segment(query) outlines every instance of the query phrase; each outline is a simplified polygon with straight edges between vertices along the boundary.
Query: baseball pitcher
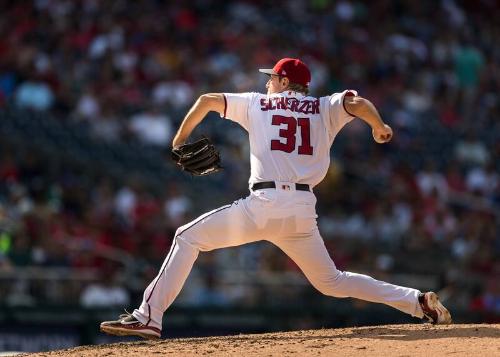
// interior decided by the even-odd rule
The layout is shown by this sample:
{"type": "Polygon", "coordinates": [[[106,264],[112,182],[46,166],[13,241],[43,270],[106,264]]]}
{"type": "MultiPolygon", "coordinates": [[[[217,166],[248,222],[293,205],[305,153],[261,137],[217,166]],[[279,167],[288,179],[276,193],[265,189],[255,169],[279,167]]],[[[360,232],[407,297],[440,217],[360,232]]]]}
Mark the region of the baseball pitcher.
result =
{"type": "Polygon", "coordinates": [[[122,314],[118,320],[102,322],[99,329],[106,333],[116,335],[135,335],[150,339],[160,338],[163,314],[179,293],[200,251],[206,251],[264,240],[274,243],[297,264],[314,287],[326,295],[340,298],[351,297],[388,305],[410,315],[429,320],[433,324],[451,324],[451,315],[433,292],[422,293],[416,289],[389,284],[366,275],[338,270],[327,251],[317,226],[316,201],[313,189],[326,175],[330,162],[330,148],[339,131],[354,118],[360,118],[371,127],[374,140],[379,144],[391,141],[392,129],[384,123],[372,103],[358,95],[356,91],[349,90],[318,98],[307,95],[311,76],[308,67],[299,59],[283,58],[271,69],[259,69],[270,77],[266,85],[267,93],[213,93],[201,95],[185,117],[173,141],[173,158],[182,168],[200,175],[219,170],[219,155],[208,140],[191,149],[185,142],[194,129],[210,111],[215,111],[222,117],[239,123],[249,133],[251,173],[249,181],[250,194],[246,197],[202,215],[177,230],[171,248],[156,277],[145,290],[142,303],[132,314],[122,314]],[[191,162],[196,162],[196,168],[191,170],[191,162]]]}

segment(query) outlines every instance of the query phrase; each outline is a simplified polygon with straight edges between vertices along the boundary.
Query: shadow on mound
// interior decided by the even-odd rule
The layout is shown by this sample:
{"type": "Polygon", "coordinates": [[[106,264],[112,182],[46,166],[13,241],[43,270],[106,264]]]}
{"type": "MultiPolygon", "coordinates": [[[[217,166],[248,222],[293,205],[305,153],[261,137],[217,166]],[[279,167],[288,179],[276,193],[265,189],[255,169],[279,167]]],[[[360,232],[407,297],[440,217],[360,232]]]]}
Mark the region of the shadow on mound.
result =
{"type": "Polygon", "coordinates": [[[500,328],[484,326],[474,327],[456,327],[452,325],[444,327],[440,327],[436,328],[431,325],[422,329],[409,329],[404,326],[400,328],[396,327],[375,327],[364,329],[359,329],[355,330],[350,334],[341,336],[347,338],[362,338],[381,339],[406,341],[423,340],[449,338],[467,338],[471,337],[482,338],[500,338],[500,328]]]}
{"type": "MultiPolygon", "coordinates": [[[[346,339],[352,338],[361,339],[373,339],[403,341],[430,340],[434,339],[455,338],[500,338],[500,328],[495,326],[491,327],[487,325],[466,327],[466,325],[433,326],[426,324],[411,328],[407,325],[395,326],[366,327],[354,328],[347,333],[343,333],[335,334],[335,330],[327,330],[321,335],[316,334],[311,331],[306,331],[302,332],[298,335],[287,336],[280,335],[265,335],[259,336],[259,340],[269,342],[278,340],[285,341],[294,341],[305,342],[309,340],[323,340],[346,339]]],[[[242,341],[255,339],[255,335],[250,335],[246,336],[230,336],[229,339],[242,341]]],[[[212,337],[212,339],[217,339],[217,337],[212,337]]]]}

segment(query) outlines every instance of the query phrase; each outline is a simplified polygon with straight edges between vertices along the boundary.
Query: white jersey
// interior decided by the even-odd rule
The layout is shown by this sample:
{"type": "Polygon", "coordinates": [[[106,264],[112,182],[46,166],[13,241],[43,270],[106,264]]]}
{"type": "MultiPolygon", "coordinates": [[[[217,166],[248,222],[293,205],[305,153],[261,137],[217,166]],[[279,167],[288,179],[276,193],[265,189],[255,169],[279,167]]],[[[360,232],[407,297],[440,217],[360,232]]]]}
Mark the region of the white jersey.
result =
{"type": "Polygon", "coordinates": [[[286,91],[268,96],[260,93],[224,93],[225,103],[224,117],[238,123],[249,132],[249,136],[251,160],[251,173],[249,181],[250,187],[253,183],[267,181],[293,182],[314,186],[321,182],[327,173],[330,162],[330,148],[337,134],[345,124],[355,118],[347,113],[343,104],[344,96],[349,92],[358,95],[355,91],[346,91],[319,98],[308,96],[292,91],[286,91]]]}

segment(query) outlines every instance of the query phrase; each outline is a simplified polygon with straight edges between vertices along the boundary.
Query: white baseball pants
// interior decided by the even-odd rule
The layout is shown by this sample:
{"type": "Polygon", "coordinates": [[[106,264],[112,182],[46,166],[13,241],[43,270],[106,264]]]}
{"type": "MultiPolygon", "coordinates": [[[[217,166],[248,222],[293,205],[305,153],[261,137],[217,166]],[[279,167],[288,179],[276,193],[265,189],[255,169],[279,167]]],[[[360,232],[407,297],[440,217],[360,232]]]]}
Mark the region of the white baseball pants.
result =
{"type": "Polygon", "coordinates": [[[307,191],[296,191],[293,184],[279,183],[276,189],[265,189],[254,191],[247,197],[207,213],[178,229],[170,250],[158,274],[145,290],[142,303],[138,309],[134,310],[133,314],[141,323],[161,329],[163,313],[171,305],[184,284],[200,251],[208,251],[220,248],[235,246],[262,240],[270,241],[286,253],[299,267],[313,286],[325,295],[342,298],[351,297],[373,302],[386,304],[413,316],[422,318],[423,314],[418,301],[419,290],[386,283],[361,274],[339,271],[328,254],[316,224],[315,195],[307,191]]]}

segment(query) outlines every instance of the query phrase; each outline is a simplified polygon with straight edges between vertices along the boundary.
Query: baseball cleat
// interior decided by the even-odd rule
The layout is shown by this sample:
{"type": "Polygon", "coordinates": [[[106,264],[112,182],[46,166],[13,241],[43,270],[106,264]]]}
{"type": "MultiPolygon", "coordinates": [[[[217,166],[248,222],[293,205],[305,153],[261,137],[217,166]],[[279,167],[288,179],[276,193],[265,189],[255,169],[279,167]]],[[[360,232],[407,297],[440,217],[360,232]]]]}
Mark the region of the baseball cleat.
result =
{"type": "Polygon", "coordinates": [[[430,323],[435,324],[451,324],[452,320],[450,312],[442,305],[437,294],[433,292],[427,292],[425,293],[421,293],[418,298],[419,302],[424,314],[424,317],[427,318],[430,323]]]}
{"type": "Polygon", "coordinates": [[[111,335],[122,336],[139,336],[146,339],[155,340],[161,338],[161,330],[157,328],[149,326],[143,324],[139,321],[130,313],[120,315],[118,320],[114,321],[105,321],[100,324],[100,331],[111,335]]]}

